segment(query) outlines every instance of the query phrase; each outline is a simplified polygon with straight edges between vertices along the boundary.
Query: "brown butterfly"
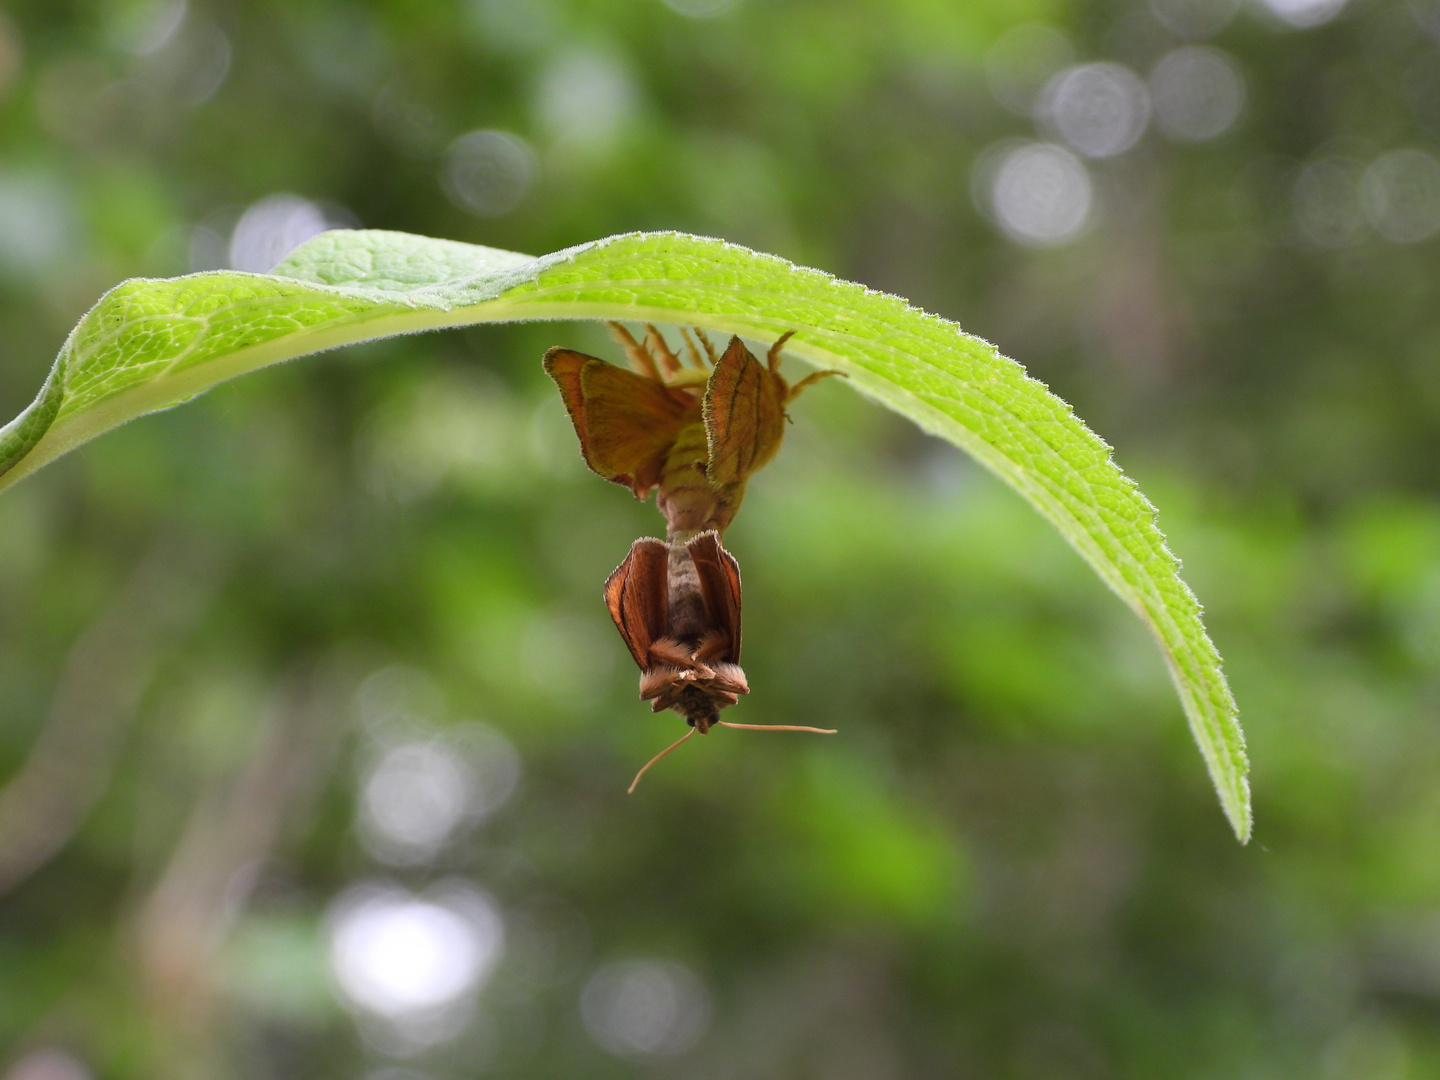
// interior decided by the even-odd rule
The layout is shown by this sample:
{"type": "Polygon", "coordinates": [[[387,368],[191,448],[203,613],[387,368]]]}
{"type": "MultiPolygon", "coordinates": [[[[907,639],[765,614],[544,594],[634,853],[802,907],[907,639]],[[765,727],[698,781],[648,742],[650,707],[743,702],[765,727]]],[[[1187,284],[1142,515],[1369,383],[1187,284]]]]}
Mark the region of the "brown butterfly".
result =
{"type": "Polygon", "coordinates": [[[740,505],[748,478],[776,455],[783,438],[787,404],[815,382],[835,372],[815,372],[791,387],[779,372],[781,348],[792,335],[786,332],[771,348],[763,366],[736,335],[719,356],[702,330],[684,331],[691,365],[685,366],[653,326],[648,326],[644,345],[616,322],[609,325],[629,356],[633,371],[559,346],[546,352],[543,366],[557,384],[577,434],[586,464],[602,477],[630,488],[640,500],[658,487],[657,503],[667,522],[669,540],[687,539],[710,529],[723,533],[740,505]],[[697,338],[705,348],[705,360],[694,343],[697,338]]]}
{"type": "Polygon", "coordinates": [[[618,323],[609,326],[631,360],[632,371],[559,346],[546,352],[544,366],[559,388],[589,468],[643,498],[658,488],[657,503],[667,522],[667,541],[642,537],[604,585],[609,611],[640,669],[640,695],[657,712],[669,708],[685,717],[692,730],[649,763],[638,776],[695,731],[705,735],[713,725],[818,731],[823,729],[773,725],[738,725],[719,720],[719,713],[750,691],[740,663],[741,589],[738,562],[721,546],[721,536],[740,506],[749,477],[776,455],[783,437],[787,404],[808,386],[834,372],[816,372],[791,387],[778,371],[786,333],[770,348],[763,366],[736,335],[719,356],[702,330],[683,331],[691,364],[686,367],[651,325],[642,344],[618,323]]]}
{"type": "Polygon", "coordinates": [[[652,703],[652,711],[674,709],[703,735],[718,721],[719,710],[737,703],[739,695],[750,692],[739,663],[741,634],[741,592],[738,562],[721,546],[717,532],[708,531],[682,545],[645,537],[634,542],[624,562],[610,576],[603,589],[608,609],[641,670],[640,697],[652,703]]]}

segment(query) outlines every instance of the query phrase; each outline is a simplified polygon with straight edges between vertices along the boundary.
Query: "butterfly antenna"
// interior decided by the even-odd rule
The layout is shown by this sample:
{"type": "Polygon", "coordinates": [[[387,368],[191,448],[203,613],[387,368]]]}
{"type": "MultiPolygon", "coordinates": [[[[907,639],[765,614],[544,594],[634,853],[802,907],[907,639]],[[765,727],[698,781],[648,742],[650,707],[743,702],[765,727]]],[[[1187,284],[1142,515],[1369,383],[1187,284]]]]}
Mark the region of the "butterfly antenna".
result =
{"type": "Polygon", "coordinates": [[[737,729],[767,731],[782,731],[803,732],[821,734],[836,734],[838,729],[822,729],[817,727],[793,725],[770,725],[744,724],[721,721],[716,721],[719,725],[737,729]]]}
{"type": "Polygon", "coordinates": [[[638,772],[627,790],[627,794],[632,794],[642,777],[654,764],[673,751],[694,734],[696,729],[692,727],[686,734],[656,755],[643,767],[638,772]]]}

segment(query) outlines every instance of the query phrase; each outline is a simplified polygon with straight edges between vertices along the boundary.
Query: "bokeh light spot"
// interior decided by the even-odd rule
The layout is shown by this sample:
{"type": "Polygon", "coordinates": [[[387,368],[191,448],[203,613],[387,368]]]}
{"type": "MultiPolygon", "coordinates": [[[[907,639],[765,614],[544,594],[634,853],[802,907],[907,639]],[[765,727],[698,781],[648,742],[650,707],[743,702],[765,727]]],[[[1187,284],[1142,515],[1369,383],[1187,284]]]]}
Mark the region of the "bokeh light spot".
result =
{"type": "Polygon", "coordinates": [[[631,960],[604,965],[591,976],[581,995],[581,1012],[586,1029],[601,1047],[621,1057],[669,1056],[681,1053],[692,1046],[707,1029],[710,1013],[709,997],[699,979],[687,968],[675,963],[651,960],[631,960]]]}
{"type": "Polygon", "coordinates": [[[443,718],[447,708],[444,691],[434,679],[423,670],[409,665],[396,664],[381,668],[367,677],[356,690],[353,707],[356,721],[377,739],[390,740],[396,732],[414,731],[416,725],[427,725],[443,718]]]}
{"type": "Polygon", "coordinates": [[[397,887],[364,885],[347,890],[333,903],[329,917],[331,969],[344,997],[358,1008],[391,1020],[402,1020],[444,1008],[474,993],[488,978],[500,954],[503,936],[502,919],[487,896],[469,887],[443,900],[422,898],[397,887]]]}
{"type": "Polygon", "coordinates": [[[1086,157],[1101,158],[1117,155],[1132,147],[1142,136],[1148,122],[1150,108],[1148,96],[1142,80],[1126,67],[1111,63],[1096,63],[1073,67],[1055,76],[1045,88],[1037,105],[1038,119],[1071,148],[1086,157]]]}
{"type": "Polygon", "coordinates": [[[561,16],[553,0],[525,0],[521,4],[511,0],[470,0],[467,6],[469,15],[484,42],[490,46],[521,53],[544,50],[563,32],[561,16]]]}
{"type": "Polygon", "coordinates": [[[398,865],[418,865],[429,861],[466,825],[473,825],[503,804],[515,790],[520,774],[519,755],[501,734],[475,723],[447,732],[445,738],[407,743],[387,749],[368,770],[361,784],[359,824],[368,849],[378,860],[398,865]]]}
{"type": "Polygon", "coordinates": [[[1383,155],[1366,169],[1361,179],[1361,201],[1366,217],[1381,236],[1396,243],[1414,243],[1433,237],[1440,229],[1440,164],[1432,154],[1418,149],[1401,149],[1383,155]]]}
{"type": "Polygon", "coordinates": [[[168,105],[194,109],[210,99],[224,83],[229,73],[232,57],[232,48],[228,36],[213,22],[191,20],[155,51],[146,64],[147,81],[168,105]]]}
{"type": "Polygon", "coordinates": [[[1201,141],[1218,136],[1233,126],[1239,116],[1245,100],[1245,85],[1237,65],[1225,52],[1207,46],[1189,46],[1172,51],[1161,59],[1150,75],[1149,84],[1157,125],[1168,137],[1185,141],[1201,141]]]}
{"type": "Polygon", "coordinates": [[[982,156],[979,168],[986,174],[989,210],[996,223],[1011,240],[1030,246],[1049,246],[1065,243],[1080,234],[1089,220],[1094,190],[1085,166],[1069,151],[1051,144],[1022,144],[997,154],[982,156]]]}
{"type": "Polygon", "coordinates": [[[70,203],[51,177],[41,173],[0,171],[0,272],[19,279],[52,269],[72,246],[75,228],[74,215],[70,203]]]}
{"type": "Polygon", "coordinates": [[[1297,28],[1309,28],[1321,25],[1334,19],[1345,6],[1347,0],[1261,0],[1265,8],[1285,23],[1297,28]]]}
{"type": "Polygon", "coordinates": [[[1292,194],[1294,221],[1302,241],[1312,246],[1322,248],[1339,248],[1355,243],[1363,236],[1365,224],[1359,197],[1359,183],[1362,167],[1350,159],[1331,157],[1312,162],[1303,167],[1295,178],[1292,194]]]}
{"type": "Polygon", "coordinates": [[[1074,50],[1068,39],[1056,28],[1043,24],[1025,24],[1006,31],[988,51],[985,61],[985,71],[988,85],[995,99],[1005,108],[1022,116],[1031,116],[1041,92],[1050,79],[1073,62],[1074,50]]]}
{"type": "Polygon", "coordinates": [[[498,217],[510,212],[522,201],[534,182],[536,171],[535,157],[528,144],[516,135],[500,130],[476,130],[463,135],[452,142],[446,151],[441,171],[441,186],[447,196],[459,207],[481,217],[498,217]]]}
{"type": "Polygon", "coordinates": [[[335,226],[321,207],[297,195],[286,193],[278,193],[264,198],[251,205],[238,220],[230,239],[228,256],[230,267],[237,270],[267,274],[293,250],[306,241],[335,226]]]}
{"type": "Polygon", "coordinates": [[[13,1063],[4,1074],[3,1080],[93,1080],[93,1074],[82,1061],[67,1051],[54,1047],[44,1047],[29,1052],[13,1063]]]}
{"type": "Polygon", "coordinates": [[[1159,22],[1177,36],[1191,40],[1201,40],[1211,37],[1227,26],[1239,10],[1241,0],[1150,0],[1150,7],[1159,22]]]}
{"type": "Polygon", "coordinates": [[[616,140],[629,121],[637,106],[638,94],[627,66],[611,53],[586,49],[563,53],[552,58],[541,73],[536,89],[534,104],[538,125],[559,145],[562,157],[571,153],[591,154],[606,151],[616,140]]]}
{"type": "Polygon", "coordinates": [[[107,34],[112,44],[125,51],[140,56],[150,55],[165,46],[180,28],[188,9],[187,0],[129,0],[125,2],[107,4],[103,10],[105,15],[107,34]]]}
{"type": "Polygon", "coordinates": [[[391,147],[408,156],[424,158],[437,151],[443,140],[440,121],[434,109],[399,80],[391,80],[376,94],[372,107],[372,119],[376,132],[391,147]]]}
{"type": "Polygon", "coordinates": [[[360,803],[362,824],[391,862],[422,861],[442,845],[464,818],[475,779],[459,755],[440,745],[423,743],[400,746],[386,753],[364,779],[360,803]]]}

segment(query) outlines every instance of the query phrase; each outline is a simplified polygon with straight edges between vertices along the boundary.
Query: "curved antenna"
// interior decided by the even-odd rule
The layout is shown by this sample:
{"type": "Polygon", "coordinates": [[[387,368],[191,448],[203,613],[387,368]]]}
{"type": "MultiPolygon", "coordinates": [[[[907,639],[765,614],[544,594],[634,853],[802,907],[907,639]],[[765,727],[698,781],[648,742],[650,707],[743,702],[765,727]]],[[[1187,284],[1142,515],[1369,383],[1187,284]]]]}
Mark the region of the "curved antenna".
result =
{"type": "Polygon", "coordinates": [[[696,729],[692,727],[686,734],[656,755],[643,767],[638,772],[627,790],[627,794],[632,794],[642,777],[654,764],[677,748],[695,733],[696,729]]]}
{"type": "Polygon", "coordinates": [[[821,734],[836,734],[839,729],[822,729],[817,727],[793,725],[769,725],[743,724],[721,721],[716,721],[720,726],[748,730],[771,731],[784,731],[803,732],[821,734]]]}
{"type": "MultiPolygon", "coordinates": [[[[716,720],[716,725],[745,730],[802,732],[828,735],[837,733],[837,729],[824,729],[816,727],[796,725],[764,725],[735,723],[716,720]]],[[[657,754],[641,768],[627,790],[627,794],[632,794],[643,776],[650,768],[696,733],[697,729],[692,727],[685,735],[657,754]]]]}

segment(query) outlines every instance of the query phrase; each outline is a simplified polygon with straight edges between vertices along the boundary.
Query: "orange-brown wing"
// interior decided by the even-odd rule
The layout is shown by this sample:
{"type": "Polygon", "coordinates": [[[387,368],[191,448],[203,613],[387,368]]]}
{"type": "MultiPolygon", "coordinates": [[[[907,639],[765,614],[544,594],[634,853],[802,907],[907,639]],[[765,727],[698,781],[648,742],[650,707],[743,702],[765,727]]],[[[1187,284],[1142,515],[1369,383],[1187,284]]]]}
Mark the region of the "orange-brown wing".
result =
{"type": "Polygon", "coordinates": [[[605,602],[620,633],[642,671],[650,667],[649,646],[668,633],[668,544],[655,538],[636,539],[626,558],[607,580],[604,587],[605,602]]]}
{"type": "Polygon", "coordinates": [[[706,425],[709,449],[707,476],[716,488],[744,481],[773,457],[779,448],[784,432],[786,384],[782,378],[762,365],[736,336],[732,338],[709,380],[703,402],[703,416],[706,425]]]}
{"type": "Polygon", "coordinates": [[[689,396],[668,389],[654,381],[594,357],[558,347],[546,352],[543,367],[556,383],[576,431],[586,463],[594,471],[609,480],[631,488],[637,497],[644,498],[659,480],[668,451],[695,407],[689,396]]]}
{"type": "Polygon", "coordinates": [[[730,644],[728,654],[719,658],[725,661],[738,664],[740,658],[741,638],[741,583],[738,563],[732,555],[721,546],[718,533],[711,530],[687,542],[687,549],[697,570],[703,598],[713,626],[728,632],[730,644]]]}

